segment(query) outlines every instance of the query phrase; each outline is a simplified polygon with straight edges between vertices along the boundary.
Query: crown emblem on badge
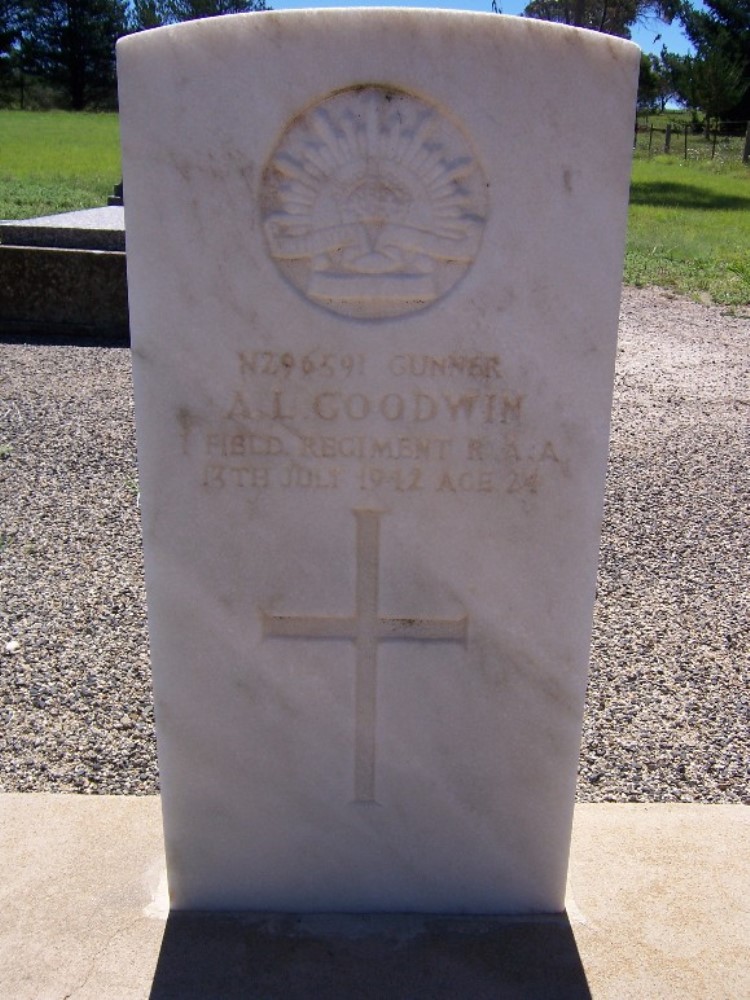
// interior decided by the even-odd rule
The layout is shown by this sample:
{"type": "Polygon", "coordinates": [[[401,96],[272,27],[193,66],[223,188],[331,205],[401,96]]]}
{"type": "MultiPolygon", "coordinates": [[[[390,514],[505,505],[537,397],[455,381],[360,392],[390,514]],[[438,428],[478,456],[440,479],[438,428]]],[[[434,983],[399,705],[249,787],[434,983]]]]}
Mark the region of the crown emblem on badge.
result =
{"type": "Polygon", "coordinates": [[[370,86],[337,92],[291,123],[271,156],[263,178],[264,227],[271,256],[291,283],[311,300],[343,315],[360,318],[381,318],[416,311],[434,302],[460,279],[477,254],[486,215],[485,178],[463,132],[436,109],[408,93],[370,86]]]}

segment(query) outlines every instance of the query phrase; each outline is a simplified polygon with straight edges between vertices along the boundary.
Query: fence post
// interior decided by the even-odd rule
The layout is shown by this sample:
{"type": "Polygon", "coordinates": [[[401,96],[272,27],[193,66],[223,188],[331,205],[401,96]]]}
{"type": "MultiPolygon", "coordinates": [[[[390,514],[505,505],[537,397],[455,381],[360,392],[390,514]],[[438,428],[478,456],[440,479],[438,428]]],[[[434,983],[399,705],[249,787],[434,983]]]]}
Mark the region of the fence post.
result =
{"type": "Polygon", "coordinates": [[[747,163],[750,162],[750,120],[747,124],[743,154],[743,163],[747,163]]]}
{"type": "Polygon", "coordinates": [[[667,155],[670,151],[672,130],[672,126],[670,122],[666,125],[665,136],[664,151],[667,155]]]}
{"type": "Polygon", "coordinates": [[[713,160],[715,156],[717,142],[718,136],[718,124],[715,130],[713,137],[711,159],[713,160]]]}
{"type": "Polygon", "coordinates": [[[684,160],[687,161],[688,157],[688,131],[689,127],[686,123],[684,126],[684,160]]]}
{"type": "Polygon", "coordinates": [[[653,139],[654,127],[652,123],[649,128],[649,132],[648,153],[649,157],[650,157],[653,139]]]}

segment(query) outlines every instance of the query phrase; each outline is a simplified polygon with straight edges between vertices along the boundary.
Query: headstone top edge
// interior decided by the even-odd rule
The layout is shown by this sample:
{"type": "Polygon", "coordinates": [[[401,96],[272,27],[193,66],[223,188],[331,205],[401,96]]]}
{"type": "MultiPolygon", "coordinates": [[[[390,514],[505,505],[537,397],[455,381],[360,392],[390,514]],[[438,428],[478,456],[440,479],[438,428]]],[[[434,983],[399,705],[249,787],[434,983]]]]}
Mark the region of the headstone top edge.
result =
{"type": "Polygon", "coordinates": [[[426,23],[438,24],[442,21],[465,25],[482,23],[482,30],[486,31],[489,24],[496,24],[504,33],[510,30],[536,34],[538,38],[560,36],[576,37],[588,45],[608,47],[611,52],[640,58],[641,48],[632,41],[592,30],[531,18],[480,11],[410,7],[385,7],[373,6],[352,8],[328,7],[258,11],[223,15],[158,27],[126,36],[118,40],[116,48],[120,53],[147,45],[156,44],[169,37],[184,37],[197,33],[233,31],[239,22],[252,20],[258,26],[287,22],[291,25],[314,22],[328,27],[331,20],[343,23],[352,21],[372,22],[417,20],[426,23]]]}

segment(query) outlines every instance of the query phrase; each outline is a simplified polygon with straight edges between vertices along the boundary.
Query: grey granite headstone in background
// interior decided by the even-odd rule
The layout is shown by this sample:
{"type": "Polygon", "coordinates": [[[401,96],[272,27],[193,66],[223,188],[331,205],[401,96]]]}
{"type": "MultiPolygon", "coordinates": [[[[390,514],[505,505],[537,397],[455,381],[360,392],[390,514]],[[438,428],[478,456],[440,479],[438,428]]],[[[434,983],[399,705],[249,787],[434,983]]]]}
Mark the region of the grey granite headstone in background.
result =
{"type": "Polygon", "coordinates": [[[63,213],[24,220],[0,221],[0,332],[10,334],[73,337],[127,338],[128,332],[128,313],[123,209],[110,207],[63,213]]]}

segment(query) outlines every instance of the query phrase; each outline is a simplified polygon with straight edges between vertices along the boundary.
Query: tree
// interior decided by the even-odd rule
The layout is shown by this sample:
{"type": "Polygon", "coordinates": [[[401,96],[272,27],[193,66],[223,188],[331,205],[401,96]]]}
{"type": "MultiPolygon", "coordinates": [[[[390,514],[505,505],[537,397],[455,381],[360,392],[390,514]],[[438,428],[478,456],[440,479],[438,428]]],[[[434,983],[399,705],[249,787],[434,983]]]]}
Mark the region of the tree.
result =
{"type": "Polygon", "coordinates": [[[0,105],[10,99],[11,86],[13,80],[16,49],[16,44],[20,35],[20,30],[18,24],[18,7],[14,0],[0,0],[0,105]]]}
{"type": "Polygon", "coordinates": [[[259,11],[270,9],[264,0],[133,0],[131,19],[131,30],[138,31],[174,23],[229,14],[259,11]]]}
{"type": "Polygon", "coordinates": [[[741,64],[734,61],[719,50],[708,51],[705,56],[696,60],[694,64],[695,86],[698,107],[705,113],[709,128],[712,118],[718,126],[720,118],[729,119],[747,90],[748,82],[741,64]]]}
{"type": "Polygon", "coordinates": [[[688,61],[688,57],[669,52],[663,45],[659,58],[660,67],[668,93],[668,98],[673,98],[685,106],[693,108],[696,106],[694,101],[686,100],[684,94],[684,83],[688,61]]]}
{"type": "Polygon", "coordinates": [[[16,0],[0,0],[0,59],[7,58],[10,54],[20,34],[19,21],[19,6],[16,0]]]}
{"type": "Polygon", "coordinates": [[[114,46],[118,38],[127,32],[126,0],[27,0],[22,21],[21,56],[25,71],[60,87],[66,96],[68,105],[76,111],[92,105],[106,105],[115,103],[116,85],[114,46]]]}
{"type": "Polygon", "coordinates": [[[229,14],[268,10],[265,0],[163,0],[164,23],[171,23],[229,14]]]}
{"type": "Polygon", "coordinates": [[[678,77],[680,100],[689,107],[701,110],[705,114],[707,127],[710,131],[712,119],[717,127],[721,119],[731,120],[731,112],[737,107],[747,88],[747,81],[744,76],[742,67],[717,49],[708,51],[704,56],[684,57],[678,77]]]}
{"type": "Polygon", "coordinates": [[[135,32],[156,28],[161,26],[166,22],[162,3],[158,0],[133,0],[129,25],[130,31],[135,32]]]}
{"type": "Polygon", "coordinates": [[[641,112],[656,111],[663,112],[670,98],[675,97],[676,93],[668,67],[664,60],[665,50],[662,50],[661,58],[651,54],[641,53],[641,59],[638,88],[637,107],[641,112]]]}
{"type": "Polygon", "coordinates": [[[639,108],[642,104],[647,105],[650,101],[654,109],[663,112],[671,99],[695,108],[695,104],[682,99],[681,89],[685,74],[685,57],[668,52],[663,45],[659,56],[642,53],[641,70],[639,81],[639,108]],[[644,60],[648,60],[648,70],[644,66],[644,60]]]}
{"type": "Polygon", "coordinates": [[[676,16],[680,8],[680,0],[531,0],[522,13],[526,16],[586,28],[630,39],[630,27],[638,21],[649,16],[656,16],[668,23],[676,16]]]}
{"type": "Polygon", "coordinates": [[[651,57],[642,52],[640,62],[637,101],[638,112],[655,111],[657,107],[658,95],[658,83],[651,57]]]}
{"type": "Polygon", "coordinates": [[[13,53],[20,36],[20,24],[19,20],[20,10],[17,0],[0,0],[0,78],[9,70],[13,53]]]}
{"type": "Polygon", "coordinates": [[[687,36],[696,49],[698,60],[705,66],[700,72],[702,83],[698,84],[704,95],[709,91],[732,90],[731,79],[739,73],[739,83],[735,86],[736,96],[719,114],[729,120],[750,120],[750,3],[746,0],[704,0],[704,10],[695,9],[687,0],[682,5],[679,16],[687,36]],[[724,84],[717,83],[723,77],[724,84]]]}

